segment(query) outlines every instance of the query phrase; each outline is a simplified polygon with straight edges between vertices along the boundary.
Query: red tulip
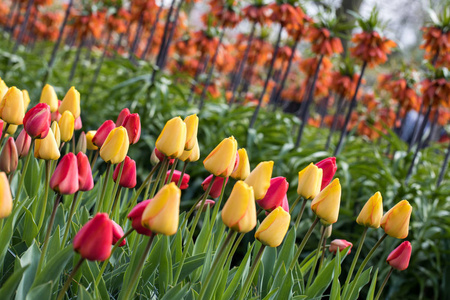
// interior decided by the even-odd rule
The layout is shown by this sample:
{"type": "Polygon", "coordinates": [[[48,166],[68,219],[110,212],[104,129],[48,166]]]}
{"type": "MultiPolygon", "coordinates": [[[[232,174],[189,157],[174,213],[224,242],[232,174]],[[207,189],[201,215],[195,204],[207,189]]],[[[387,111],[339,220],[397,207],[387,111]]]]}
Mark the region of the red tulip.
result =
{"type": "Polygon", "coordinates": [[[39,103],[28,111],[23,118],[23,122],[24,128],[29,135],[33,138],[42,139],[46,137],[50,128],[51,122],[51,117],[50,106],[45,103],[39,103]]]}
{"type": "Polygon", "coordinates": [[[289,212],[289,205],[287,195],[285,195],[283,199],[282,205],[281,205],[283,209],[287,212],[289,212]]]}
{"type": "MultiPolygon", "coordinates": [[[[115,245],[118,241],[120,239],[124,236],[124,232],[121,226],[116,223],[115,221],[111,220],[113,226],[112,235],[113,233],[112,240],[112,245],[115,245]]],[[[120,247],[124,246],[126,243],[126,239],[123,239],[119,246],[120,247]]]]}
{"type": "Polygon", "coordinates": [[[68,153],[62,158],[54,172],[50,180],[50,187],[56,192],[63,195],[73,194],[79,190],[77,160],[76,156],[72,153],[68,153]]]}
{"type": "Polygon", "coordinates": [[[408,268],[412,249],[411,244],[409,241],[405,241],[392,251],[389,255],[386,260],[391,267],[400,271],[402,271],[408,268]]]}
{"type": "Polygon", "coordinates": [[[130,112],[128,108],[124,108],[120,113],[116,121],[115,126],[117,127],[122,126],[125,119],[129,114],[130,116],[130,112]]]}
{"type": "Polygon", "coordinates": [[[352,253],[351,252],[351,249],[353,245],[352,243],[342,239],[334,239],[330,244],[329,251],[333,253],[336,253],[337,250],[341,251],[350,246],[350,248],[348,254],[352,253]]]}
{"type": "MultiPolygon", "coordinates": [[[[183,176],[180,188],[182,190],[187,189],[189,185],[188,184],[191,176],[185,173],[183,176]]],[[[178,184],[178,182],[181,176],[181,171],[176,170],[175,169],[172,177],[171,182],[173,182],[176,184],[178,184]]],[[[165,182],[167,184],[168,179],[170,175],[171,171],[169,171],[171,170],[167,171],[165,182]]]]}
{"type": "Polygon", "coordinates": [[[27,156],[28,153],[30,148],[31,142],[31,138],[23,128],[18,137],[16,139],[16,145],[18,153],[19,158],[21,158],[27,156]]]}
{"type": "Polygon", "coordinates": [[[84,258],[93,261],[97,260],[102,261],[108,259],[111,253],[111,247],[113,240],[113,224],[106,213],[98,213],[94,218],[87,222],[74,237],[73,244],[74,250],[80,254],[84,258]]]}
{"type": "Polygon", "coordinates": [[[128,156],[126,156],[125,161],[117,165],[115,169],[113,175],[113,179],[115,183],[119,175],[121,165],[124,163],[124,165],[119,183],[120,186],[127,188],[134,188],[136,185],[136,162],[128,156]]]}
{"type": "Polygon", "coordinates": [[[9,137],[2,150],[0,156],[0,170],[8,174],[15,171],[17,167],[18,161],[18,153],[15,142],[14,143],[14,138],[10,137],[9,137]]]}
{"type": "MultiPolygon", "coordinates": [[[[155,147],[153,152],[152,153],[151,158],[151,162],[154,166],[155,165],[160,162],[162,162],[165,156],[155,147]]],[[[170,159],[169,161],[169,165],[171,165],[173,164],[175,159],[170,159]]]]}
{"type": "Polygon", "coordinates": [[[336,157],[329,157],[315,164],[317,167],[323,170],[321,189],[322,190],[331,182],[337,169],[336,161],[336,157]]]}
{"type": "MultiPolygon", "coordinates": [[[[213,198],[215,198],[219,197],[222,189],[223,185],[227,183],[228,179],[228,176],[227,178],[221,177],[215,177],[212,187],[209,193],[209,195],[213,198]]],[[[203,181],[202,186],[203,190],[207,192],[208,187],[211,182],[213,175],[210,175],[203,181]]]]}
{"type": "Polygon", "coordinates": [[[3,131],[5,124],[5,122],[4,121],[0,119],[0,137],[3,133],[3,131]]]}
{"type": "Polygon", "coordinates": [[[131,211],[128,215],[128,219],[132,221],[132,226],[136,231],[138,233],[143,235],[150,236],[153,234],[150,230],[142,226],[142,215],[145,209],[151,200],[152,199],[148,199],[148,200],[143,201],[136,205],[131,211]]]}
{"type": "Polygon", "coordinates": [[[101,148],[104,142],[109,134],[115,127],[114,121],[108,120],[104,122],[98,129],[92,140],[93,144],[100,148],[101,148]]]}
{"type": "Polygon", "coordinates": [[[61,114],[59,112],[59,107],[61,104],[61,100],[58,100],[58,109],[54,112],[51,113],[51,119],[52,123],[54,121],[60,122],[59,121],[61,117],[61,114]]]}
{"type": "MultiPolygon", "coordinates": [[[[205,202],[201,211],[204,212],[206,211],[209,206],[210,210],[215,205],[215,201],[213,200],[208,199],[206,200],[205,201],[205,202]]],[[[200,209],[201,202],[200,202],[196,205],[195,209],[198,210],[200,209]]]]}
{"type": "Polygon", "coordinates": [[[88,157],[82,152],[79,152],[76,156],[77,160],[78,174],[78,178],[79,190],[82,191],[88,191],[93,189],[94,185],[91,168],[88,157]]]}
{"type": "Polygon", "coordinates": [[[275,177],[270,180],[270,185],[263,199],[256,201],[260,207],[267,211],[271,211],[279,206],[282,206],[284,198],[285,198],[289,185],[285,177],[275,177]]]}
{"type": "Polygon", "coordinates": [[[74,130],[80,130],[82,127],[82,123],[81,116],[79,116],[79,117],[75,119],[74,126],[74,130]]]}
{"type": "Polygon", "coordinates": [[[135,113],[136,114],[129,114],[125,119],[123,122],[122,126],[127,130],[129,141],[130,144],[134,144],[138,142],[140,138],[141,132],[141,124],[139,114],[135,113]]]}

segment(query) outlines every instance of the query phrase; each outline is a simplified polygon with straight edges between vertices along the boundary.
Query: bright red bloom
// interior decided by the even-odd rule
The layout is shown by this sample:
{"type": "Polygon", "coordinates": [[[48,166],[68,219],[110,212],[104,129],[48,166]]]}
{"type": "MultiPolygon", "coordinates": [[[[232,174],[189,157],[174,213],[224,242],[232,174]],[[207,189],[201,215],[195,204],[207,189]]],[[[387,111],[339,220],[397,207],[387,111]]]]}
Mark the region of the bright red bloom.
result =
{"type": "MultiPolygon", "coordinates": [[[[181,190],[187,189],[189,186],[188,184],[191,176],[185,173],[183,176],[182,181],[180,187],[181,190]]],[[[176,184],[177,184],[181,177],[181,171],[175,169],[172,177],[171,182],[173,182],[176,184]]],[[[169,171],[171,170],[167,171],[165,182],[167,184],[168,179],[170,175],[171,171],[169,171]]]]}
{"type": "Polygon", "coordinates": [[[411,244],[409,241],[405,241],[392,251],[389,255],[386,260],[390,266],[397,270],[402,271],[408,268],[412,250],[411,244]]]}
{"type": "Polygon", "coordinates": [[[31,138],[23,128],[18,137],[16,139],[16,145],[19,157],[20,158],[27,156],[28,153],[30,148],[31,142],[31,138]]]}
{"type": "MultiPolygon", "coordinates": [[[[113,230],[112,245],[115,245],[118,241],[120,239],[124,236],[124,232],[121,226],[116,223],[115,221],[111,220],[113,226],[113,230]]],[[[121,243],[120,242],[119,247],[126,245],[126,239],[123,239],[121,243]]]]}
{"type": "Polygon", "coordinates": [[[315,164],[317,167],[323,170],[323,172],[321,190],[327,186],[332,180],[334,176],[337,169],[336,161],[336,157],[329,157],[315,164]]]}
{"type": "Polygon", "coordinates": [[[24,128],[28,134],[33,138],[42,139],[46,137],[50,128],[51,122],[51,114],[49,105],[45,103],[39,103],[28,111],[25,115],[23,121],[24,128]]]}
{"type": "Polygon", "coordinates": [[[101,148],[104,142],[111,131],[116,127],[113,121],[109,120],[107,120],[99,127],[94,136],[92,140],[93,144],[100,148],[101,148]]]}
{"type": "Polygon", "coordinates": [[[130,144],[134,144],[138,142],[140,138],[141,132],[141,124],[139,114],[135,113],[133,114],[129,114],[124,120],[122,124],[123,127],[127,130],[129,141],[130,144]]]}
{"type": "Polygon", "coordinates": [[[131,211],[128,215],[127,218],[132,221],[132,226],[136,231],[138,233],[143,235],[150,236],[153,234],[150,230],[142,226],[142,215],[145,209],[151,200],[152,199],[148,199],[148,200],[143,201],[136,205],[131,211]]]}
{"type": "Polygon", "coordinates": [[[76,156],[77,160],[78,174],[78,178],[79,190],[82,191],[89,191],[93,189],[94,185],[91,168],[88,157],[82,152],[79,152],[76,156]]]}
{"type": "Polygon", "coordinates": [[[116,127],[122,126],[123,123],[126,117],[131,114],[128,108],[125,108],[120,112],[115,124],[116,127]]]}
{"type": "MultiPolygon", "coordinates": [[[[209,195],[213,198],[218,198],[220,195],[223,185],[227,183],[228,179],[228,176],[227,178],[221,177],[216,176],[213,183],[212,182],[212,187],[209,193],[209,195]]],[[[202,186],[203,190],[206,192],[211,182],[213,175],[210,175],[203,181],[202,186]]]]}
{"type": "Polygon", "coordinates": [[[278,207],[283,205],[283,201],[286,196],[287,191],[289,187],[289,183],[287,181],[285,177],[275,177],[270,180],[270,185],[263,199],[256,201],[260,207],[267,211],[271,211],[278,207]]]}
{"type": "Polygon", "coordinates": [[[76,156],[72,153],[67,153],[61,160],[55,170],[50,180],[50,187],[56,192],[63,195],[73,194],[79,190],[77,160],[76,156]]]}
{"type": "Polygon", "coordinates": [[[134,188],[136,185],[136,162],[128,156],[126,156],[125,160],[116,166],[116,167],[113,174],[113,178],[114,182],[116,182],[119,175],[120,169],[122,165],[123,164],[124,164],[121,177],[119,183],[120,186],[127,188],[134,188]]]}

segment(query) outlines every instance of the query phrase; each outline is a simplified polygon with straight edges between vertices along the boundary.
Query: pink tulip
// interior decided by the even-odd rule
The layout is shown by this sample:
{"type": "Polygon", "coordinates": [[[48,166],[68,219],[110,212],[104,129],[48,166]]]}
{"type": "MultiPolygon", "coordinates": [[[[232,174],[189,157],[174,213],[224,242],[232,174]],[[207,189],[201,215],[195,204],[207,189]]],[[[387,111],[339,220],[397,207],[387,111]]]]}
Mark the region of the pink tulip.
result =
{"type": "MultiPolygon", "coordinates": [[[[113,226],[113,230],[112,235],[113,233],[112,241],[112,245],[115,245],[118,241],[120,239],[124,236],[124,232],[121,226],[116,223],[115,221],[111,220],[113,226]]],[[[119,247],[126,245],[126,239],[123,239],[121,243],[120,242],[119,247]]]]}
{"type": "Polygon", "coordinates": [[[129,114],[130,116],[130,112],[128,108],[124,108],[120,113],[116,121],[115,126],[117,127],[122,126],[125,119],[129,114]]]}
{"type": "Polygon", "coordinates": [[[14,139],[15,138],[9,137],[2,150],[0,156],[0,170],[6,173],[7,174],[9,174],[17,169],[18,161],[18,153],[15,142],[14,143],[14,139]]]}
{"type": "MultiPolygon", "coordinates": [[[[165,156],[155,147],[153,152],[152,153],[151,158],[151,162],[154,166],[155,165],[160,162],[162,162],[165,156]]],[[[170,159],[169,161],[169,165],[171,165],[173,164],[175,159],[170,159]]]]}
{"type": "Polygon", "coordinates": [[[23,118],[23,122],[24,128],[29,135],[33,138],[42,139],[46,137],[50,129],[51,121],[51,114],[49,105],[45,103],[39,103],[28,111],[23,118]]]}
{"type": "MultiPolygon", "coordinates": [[[[218,198],[220,195],[223,185],[227,183],[228,179],[228,176],[227,178],[219,177],[215,177],[213,184],[212,182],[212,187],[209,193],[209,195],[213,198],[218,198]]],[[[202,186],[203,190],[206,192],[212,179],[213,175],[210,175],[203,181],[202,186]]]]}
{"type": "Polygon", "coordinates": [[[136,114],[129,114],[125,119],[123,122],[122,126],[127,130],[129,141],[130,144],[134,144],[138,142],[140,138],[141,132],[141,124],[139,114],[135,113],[136,114]]]}
{"type": "Polygon", "coordinates": [[[405,241],[392,251],[389,255],[386,260],[391,267],[400,271],[402,271],[408,268],[412,250],[411,244],[409,241],[405,241]]]}
{"type": "Polygon", "coordinates": [[[351,252],[351,249],[353,245],[352,243],[347,241],[343,239],[334,239],[330,244],[329,251],[333,253],[336,253],[337,250],[341,251],[350,246],[350,248],[348,254],[352,253],[351,252]]]}
{"type": "Polygon", "coordinates": [[[55,112],[51,113],[51,119],[52,123],[54,121],[60,122],[59,121],[61,117],[61,114],[59,112],[59,107],[61,104],[61,100],[58,100],[58,108],[55,112]]]}
{"type": "MultiPolygon", "coordinates": [[[[204,212],[206,211],[209,206],[210,210],[215,205],[215,201],[213,200],[208,199],[206,200],[205,201],[205,202],[201,211],[204,212]]],[[[198,210],[200,209],[201,202],[200,202],[196,205],[195,209],[198,210]]]]}
{"type": "Polygon", "coordinates": [[[27,156],[28,153],[30,148],[31,142],[31,137],[27,134],[25,130],[23,129],[20,133],[18,137],[16,139],[16,145],[18,153],[19,158],[21,158],[27,156]]]}
{"type": "Polygon", "coordinates": [[[271,211],[279,206],[282,206],[284,198],[285,198],[289,185],[285,177],[275,177],[270,180],[270,185],[263,199],[256,201],[260,207],[267,211],[271,211]]]}
{"type": "Polygon", "coordinates": [[[55,170],[50,180],[50,187],[56,192],[62,195],[73,194],[79,190],[77,160],[76,156],[72,153],[67,153],[61,160],[55,170]]]}
{"type": "Polygon", "coordinates": [[[331,182],[334,176],[337,169],[336,161],[336,157],[329,157],[315,164],[317,167],[323,170],[321,189],[322,190],[331,182]]]}
{"type": "Polygon", "coordinates": [[[88,191],[93,189],[94,185],[91,168],[88,157],[82,152],[79,152],[76,157],[77,158],[78,176],[79,190],[82,191],[88,191]]]}
{"type": "Polygon", "coordinates": [[[143,235],[150,236],[153,234],[150,230],[142,226],[142,215],[145,209],[150,202],[152,200],[150,199],[143,201],[136,205],[131,211],[128,215],[128,219],[132,221],[132,226],[136,231],[138,233],[143,235]]]}
{"type": "Polygon", "coordinates": [[[97,146],[99,148],[101,148],[104,142],[109,134],[115,127],[115,125],[113,121],[109,120],[107,120],[99,127],[94,136],[92,140],[93,144],[97,146]]]}
{"type": "Polygon", "coordinates": [[[124,165],[119,183],[119,185],[125,188],[134,188],[136,185],[136,162],[128,156],[126,156],[125,161],[121,163],[117,165],[115,169],[113,175],[113,179],[115,183],[119,175],[120,170],[122,163],[124,163],[124,165]]]}
{"type": "Polygon", "coordinates": [[[74,126],[74,130],[80,130],[82,127],[82,123],[81,116],[79,116],[79,117],[75,119],[74,126]]]}
{"type": "Polygon", "coordinates": [[[289,212],[289,205],[287,195],[285,195],[283,199],[282,205],[281,205],[283,209],[287,212],[289,212]]]}
{"type": "MultiPolygon", "coordinates": [[[[182,190],[186,189],[190,186],[188,184],[191,176],[185,173],[183,176],[180,188],[182,190]]],[[[172,177],[171,182],[173,182],[176,184],[178,184],[178,182],[181,176],[181,171],[176,170],[175,169],[172,177]]],[[[165,182],[167,184],[168,179],[170,175],[171,171],[169,171],[171,170],[167,171],[165,182]]]]}

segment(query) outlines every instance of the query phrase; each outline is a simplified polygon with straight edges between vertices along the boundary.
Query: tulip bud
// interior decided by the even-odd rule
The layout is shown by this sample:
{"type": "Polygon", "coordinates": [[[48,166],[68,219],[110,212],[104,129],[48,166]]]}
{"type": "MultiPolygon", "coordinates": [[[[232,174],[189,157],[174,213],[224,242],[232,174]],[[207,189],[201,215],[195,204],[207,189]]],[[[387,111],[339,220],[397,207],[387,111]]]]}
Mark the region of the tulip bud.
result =
{"type": "Polygon", "coordinates": [[[200,152],[197,140],[196,142],[193,149],[189,150],[184,150],[183,154],[179,157],[179,160],[186,162],[193,162],[197,161],[200,157],[200,152]]]}
{"type": "Polygon", "coordinates": [[[9,182],[5,173],[1,172],[0,173],[0,220],[5,218],[7,217],[11,214],[13,206],[12,197],[9,182]]]}
{"type": "Polygon", "coordinates": [[[140,138],[141,132],[141,126],[139,114],[135,113],[136,114],[131,114],[126,117],[124,121],[122,126],[127,130],[128,135],[130,144],[134,144],[138,142],[140,138]]]}
{"type": "Polygon", "coordinates": [[[8,87],[2,79],[0,77],[0,102],[1,100],[7,92],[8,91],[8,87]]]}
{"type": "Polygon", "coordinates": [[[113,224],[106,213],[99,213],[94,216],[94,218],[87,222],[74,237],[73,244],[74,250],[79,253],[81,257],[92,261],[96,260],[101,261],[108,259],[111,253],[111,247],[113,239],[113,224]]]}
{"type": "Polygon", "coordinates": [[[58,164],[50,180],[50,187],[56,192],[63,195],[73,194],[79,190],[79,179],[77,161],[77,157],[72,153],[67,153],[61,160],[58,164]]]}
{"type": "MultiPolygon", "coordinates": [[[[151,156],[150,160],[153,165],[155,165],[160,162],[162,162],[165,156],[160,152],[159,152],[157,148],[154,148],[154,149],[151,156]]],[[[174,163],[175,159],[169,159],[169,165],[172,165],[174,163]]]]}
{"type": "Polygon", "coordinates": [[[400,239],[405,239],[408,235],[410,218],[412,210],[412,207],[407,200],[402,200],[393,207],[381,218],[380,225],[384,229],[385,233],[392,237],[400,239]]]}
{"type": "Polygon", "coordinates": [[[412,250],[411,244],[409,241],[405,241],[392,251],[387,258],[387,262],[391,267],[400,271],[402,271],[408,268],[412,250]]]}
{"type": "Polygon", "coordinates": [[[60,148],[61,144],[61,137],[60,128],[57,122],[55,121],[54,120],[51,126],[51,131],[53,132],[54,136],[58,149],[60,148]]]}
{"type": "Polygon", "coordinates": [[[50,128],[51,122],[51,117],[50,108],[47,104],[43,103],[39,103],[28,111],[25,115],[23,121],[24,128],[28,134],[30,136],[34,138],[41,139],[46,137],[50,128]]]}
{"type": "Polygon", "coordinates": [[[322,180],[322,169],[319,168],[312,163],[298,173],[298,184],[297,193],[306,199],[311,199],[315,197],[320,191],[322,180]]]}
{"type": "Polygon", "coordinates": [[[86,153],[87,147],[86,135],[84,131],[82,131],[78,139],[78,141],[76,147],[76,153],[83,152],[81,153],[86,153]]]}
{"type": "Polygon", "coordinates": [[[179,188],[173,182],[164,186],[155,196],[145,209],[142,215],[142,225],[151,230],[153,233],[157,233],[169,236],[173,235],[177,232],[179,217],[179,211],[181,192],[179,188]]]}
{"type": "Polygon", "coordinates": [[[9,127],[8,127],[6,132],[8,133],[6,134],[13,135],[14,135],[18,127],[18,125],[16,125],[10,124],[9,127]]]}
{"type": "Polygon", "coordinates": [[[311,208],[320,220],[323,225],[329,225],[337,222],[339,212],[341,196],[341,186],[339,181],[340,180],[336,178],[328,185],[315,197],[311,203],[311,208]]]}
{"type": "Polygon", "coordinates": [[[74,130],[74,124],[75,120],[74,117],[70,111],[67,110],[63,112],[59,122],[58,123],[60,129],[61,137],[61,141],[66,142],[70,141],[72,138],[74,130]]]}
{"type": "Polygon", "coordinates": [[[285,197],[290,183],[287,182],[285,177],[275,177],[270,180],[270,185],[263,199],[256,201],[260,207],[267,211],[271,211],[280,206],[282,206],[285,197]]]}
{"type": "Polygon", "coordinates": [[[138,233],[143,235],[150,236],[152,235],[152,231],[142,226],[142,215],[145,209],[150,202],[152,200],[150,199],[141,202],[134,207],[130,212],[127,217],[128,219],[132,221],[132,226],[136,231],[138,233]]]}
{"type": "Polygon", "coordinates": [[[123,126],[124,121],[127,116],[130,115],[130,112],[128,108],[124,108],[120,113],[116,121],[115,125],[116,127],[123,126]]]}
{"type": "MultiPolygon", "coordinates": [[[[201,212],[205,212],[209,206],[210,209],[214,207],[215,203],[215,201],[214,200],[206,199],[202,209],[201,208],[201,212]]],[[[200,202],[196,205],[195,210],[200,210],[201,202],[200,202]]]]}
{"type": "Polygon", "coordinates": [[[27,156],[28,153],[30,148],[31,142],[31,138],[26,132],[23,128],[16,140],[16,146],[18,153],[18,157],[21,158],[27,156]]]}
{"type": "MultiPolygon", "coordinates": [[[[217,198],[220,196],[222,188],[224,184],[226,185],[228,180],[228,176],[227,178],[219,177],[215,177],[214,180],[213,184],[210,190],[209,195],[213,198],[217,198]]],[[[205,192],[206,192],[210,184],[213,177],[213,175],[209,175],[202,183],[202,187],[205,192]]]]}
{"type": "MultiPolygon", "coordinates": [[[[121,226],[116,223],[115,221],[111,220],[113,227],[112,234],[112,245],[115,245],[118,241],[120,239],[124,236],[124,232],[121,226]]],[[[126,245],[126,239],[123,239],[121,243],[117,246],[121,247],[125,245],[126,245]]]]}
{"type": "MultiPolygon", "coordinates": [[[[52,122],[55,121],[59,122],[60,118],[61,118],[61,114],[59,113],[58,109],[57,110],[51,113],[51,118],[52,122]]],[[[59,100],[57,100],[57,106],[59,109],[59,107],[61,103],[61,101],[59,100]]]]}
{"type": "Polygon", "coordinates": [[[74,124],[74,130],[80,130],[82,127],[82,123],[81,116],[79,116],[79,117],[75,119],[74,124]]]}
{"type": "Polygon", "coordinates": [[[57,160],[60,156],[59,148],[55,139],[55,137],[52,130],[50,130],[47,135],[44,139],[39,139],[35,140],[34,156],[39,159],[50,160],[57,160]]]}
{"type": "Polygon", "coordinates": [[[93,144],[98,147],[101,148],[107,137],[112,130],[116,128],[114,122],[110,120],[107,120],[101,125],[95,133],[94,137],[92,139],[93,144]]]}
{"type": "Polygon", "coordinates": [[[271,247],[278,247],[282,242],[286,234],[289,227],[290,221],[290,214],[281,207],[277,207],[266,217],[260,225],[255,234],[255,238],[259,240],[262,244],[271,247]]]}
{"type": "Polygon", "coordinates": [[[383,215],[383,210],[382,197],[380,192],[376,192],[366,203],[360,213],[356,221],[360,225],[367,227],[376,228],[380,228],[380,221],[383,215]]]}
{"type": "Polygon", "coordinates": [[[113,174],[113,178],[114,182],[116,182],[119,175],[120,169],[122,165],[123,163],[124,165],[122,170],[122,174],[119,183],[119,185],[125,188],[134,188],[136,185],[136,162],[128,156],[126,156],[125,160],[116,166],[116,167],[113,174]]]}
{"type": "MultiPolygon", "coordinates": [[[[190,175],[186,174],[183,174],[182,181],[180,187],[181,190],[184,190],[188,188],[189,186],[188,184],[190,179],[190,175]]],[[[181,171],[176,170],[175,169],[172,177],[171,182],[173,182],[177,185],[181,177],[181,171]]],[[[167,171],[166,176],[165,183],[167,184],[168,179],[170,175],[171,171],[167,171]]]]}
{"type": "Polygon", "coordinates": [[[93,189],[94,185],[91,168],[88,157],[82,152],[78,152],[76,156],[77,160],[78,178],[79,191],[89,191],[93,189]]]}
{"type": "Polygon", "coordinates": [[[51,85],[47,84],[43,87],[40,99],[40,103],[44,103],[48,104],[52,113],[57,111],[59,106],[58,102],[58,98],[56,93],[54,89],[51,85]]]}
{"type": "Polygon", "coordinates": [[[190,150],[194,147],[197,140],[197,136],[199,119],[198,118],[196,114],[194,114],[185,118],[184,122],[186,125],[186,140],[184,148],[186,150],[190,150]]]}
{"type": "Polygon", "coordinates": [[[127,132],[124,127],[120,126],[112,130],[106,139],[102,146],[100,150],[100,155],[104,161],[108,163],[115,164],[122,162],[125,158],[127,154],[129,147],[129,142],[127,132]]]}
{"type": "Polygon", "coordinates": [[[26,112],[31,101],[29,95],[28,91],[26,90],[22,90],[23,98],[23,102],[24,112],[26,112]]]}
{"type": "Polygon", "coordinates": [[[5,96],[1,99],[0,106],[0,118],[4,121],[9,124],[17,125],[21,125],[23,123],[23,119],[25,114],[23,104],[23,96],[22,91],[13,86],[14,87],[9,88],[5,96]]]}
{"type": "Polygon", "coordinates": [[[272,174],[274,161],[267,161],[266,162],[262,162],[258,164],[256,168],[252,171],[245,181],[248,185],[253,187],[255,198],[255,200],[259,200],[263,199],[270,185],[270,181],[272,174]]]}
{"type": "Polygon", "coordinates": [[[238,181],[234,186],[232,191],[227,201],[224,206],[221,214],[223,223],[228,227],[237,232],[246,233],[252,230],[256,225],[256,210],[255,205],[253,188],[245,183],[244,181],[238,181]]]}
{"type": "Polygon", "coordinates": [[[325,230],[324,234],[324,238],[327,239],[331,236],[332,232],[332,225],[328,225],[330,226],[321,226],[321,235],[325,230]]]}
{"type": "Polygon", "coordinates": [[[86,134],[86,145],[88,150],[98,150],[98,148],[93,142],[93,137],[95,136],[96,132],[97,131],[88,131],[86,134]]]}
{"type": "Polygon", "coordinates": [[[247,153],[245,148],[242,148],[238,150],[238,152],[239,162],[237,168],[232,172],[231,177],[236,180],[246,180],[250,173],[250,165],[247,153]]]}
{"type": "Polygon", "coordinates": [[[2,150],[0,156],[0,171],[7,173],[5,174],[9,174],[13,172],[17,169],[18,159],[18,154],[16,146],[14,140],[14,138],[10,137],[9,137],[2,150]]]}
{"type": "Polygon", "coordinates": [[[61,115],[66,111],[70,111],[75,119],[79,117],[80,115],[80,93],[72,86],[68,91],[62,101],[60,106],[58,110],[61,115]]]}
{"type": "Polygon", "coordinates": [[[321,190],[325,188],[332,180],[334,176],[337,169],[336,162],[336,158],[334,157],[329,157],[315,164],[318,168],[322,169],[323,173],[321,186],[321,190]]]}
{"type": "Polygon", "coordinates": [[[205,158],[203,162],[204,166],[208,171],[216,176],[223,177],[229,177],[233,171],[235,166],[236,161],[237,147],[237,143],[233,136],[221,141],[217,147],[205,158]]]}
{"type": "Polygon", "coordinates": [[[182,121],[180,117],[175,117],[168,121],[167,122],[164,127],[156,142],[156,148],[162,153],[166,156],[170,158],[177,158],[182,155],[185,146],[186,140],[186,124],[182,121]]]}
{"type": "Polygon", "coordinates": [[[353,246],[353,244],[343,239],[334,239],[330,244],[329,251],[335,254],[336,254],[337,250],[341,251],[348,247],[350,247],[348,253],[349,254],[351,253],[351,249],[353,246]]]}

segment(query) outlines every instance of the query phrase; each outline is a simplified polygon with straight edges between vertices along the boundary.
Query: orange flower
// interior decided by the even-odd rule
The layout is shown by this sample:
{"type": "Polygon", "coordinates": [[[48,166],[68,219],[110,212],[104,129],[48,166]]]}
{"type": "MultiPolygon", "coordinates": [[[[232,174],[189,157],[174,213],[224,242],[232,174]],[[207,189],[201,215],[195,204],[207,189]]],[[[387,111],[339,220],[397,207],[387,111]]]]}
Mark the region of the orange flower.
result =
{"type": "Polygon", "coordinates": [[[254,23],[258,23],[262,25],[270,25],[271,21],[270,10],[272,9],[267,5],[263,5],[259,6],[255,5],[249,5],[242,10],[244,16],[250,21],[254,23]]]}
{"type": "Polygon", "coordinates": [[[319,55],[331,56],[334,54],[338,54],[343,52],[342,43],[338,37],[333,37],[330,31],[326,28],[319,28],[314,26],[310,28],[308,39],[312,44],[311,50],[316,54],[319,55]]]}
{"type": "Polygon", "coordinates": [[[450,81],[448,81],[444,78],[432,79],[426,78],[422,83],[422,92],[424,104],[426,106],[431,105],[436,106],[441,105],[444,107],[450,107],[450,81]]]}
{"type": "Polygon", "coordinates": [[[369,32],[363,32],[356,34],[352,37],[352,41],[355,45],[355,47],[350,48],[351,54],[352,56],[361,60],[368,63],[369,67],[373,67],[377,65],[385,63],[387,60],[387,54],[391,53],[392,48],[396,47],[396,43],[386,38],[381,37],[379,33],[375,31],[369,32]]]}

